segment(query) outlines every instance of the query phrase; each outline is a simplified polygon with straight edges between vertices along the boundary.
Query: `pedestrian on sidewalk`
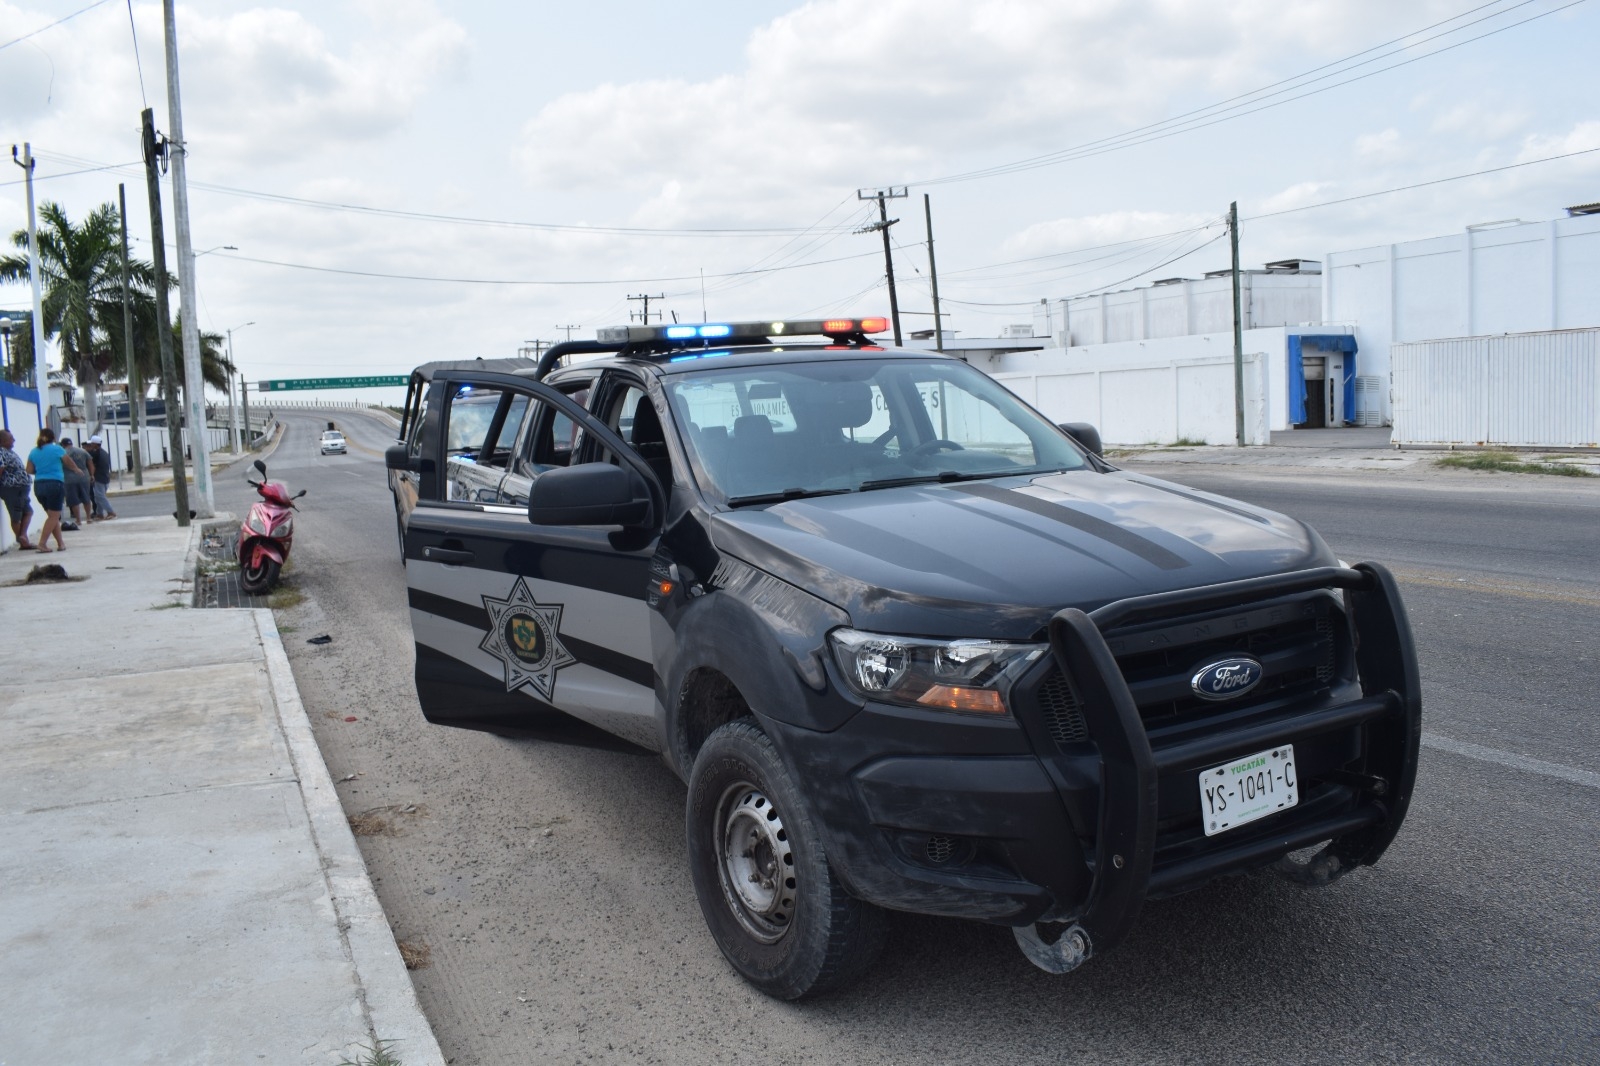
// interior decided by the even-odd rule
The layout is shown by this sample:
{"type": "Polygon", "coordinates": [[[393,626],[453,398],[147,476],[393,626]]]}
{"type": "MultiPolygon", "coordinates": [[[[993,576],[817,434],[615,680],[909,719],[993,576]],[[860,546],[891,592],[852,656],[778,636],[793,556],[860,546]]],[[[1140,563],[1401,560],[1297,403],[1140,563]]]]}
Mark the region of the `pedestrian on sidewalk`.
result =
{"type": "Polygon", "coordinates": [[[86,444],[90,457],[92,472],[93,513],[91,520],[115,519],[118,515],[109,502],[108,487],[112,472],[111,454],[104,446],[101,435],[93,435],[86,444]]]}
{"type": "Polygon", "coordinates": [[[36,550],[41,553],[64,550],[66,546],[61,532],[61,513],[65,500],[64,476],[68,469],[77,470],[66,456],[63,448],[57,443],[54,431],[47,427],[40,430],[35,448],[31,451],[26,462],[26,471],[34,476],[34,495],[45,511],[47,516],[36,550]],[[48,545],[52,535],[58,546],[53,550],[48,545]]]}
{"type": "Polygon", "coordinates": [[[66,455],[78,472],[67,471],[64,480],[68,518],[63,521],[62,528],[66,531],[75,531],[88,520],[92,501],[90,475],[90,457],[83,448],[75,446],[73,439],[63,437],[60,443],[66,455]]]}
{"type": "Polygon", "coordinates": [[[28,498],[30,479],[21,458],[14,450],[15,436],[8,430],[0,429],[0,497],[7,511],[13,533],[21,550],[33,550],[34,546],[28,538],[27,531],[32,514],[32,509],[28,498]]]}

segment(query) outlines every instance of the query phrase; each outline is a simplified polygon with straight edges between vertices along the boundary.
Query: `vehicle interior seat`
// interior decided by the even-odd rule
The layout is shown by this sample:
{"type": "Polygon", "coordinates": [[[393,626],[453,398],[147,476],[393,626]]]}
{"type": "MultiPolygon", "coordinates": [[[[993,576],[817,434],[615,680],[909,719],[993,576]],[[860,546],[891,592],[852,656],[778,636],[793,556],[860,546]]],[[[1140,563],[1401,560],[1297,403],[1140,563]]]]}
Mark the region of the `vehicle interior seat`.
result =
{"type": "Polygon", "coordinates": [[[754,414],[737,417],[733,424],[731,436],[732,446],[727,455],[725,485],[728,495],[733,496],[778,491],[787,486],[775,486],[771,483],[778,478],[780,462],[772,423],[766,415],[754,414]]]}
{"type": "Polygon", "coordinates": [[[673,478],[670,457],[662,424],[649,397],[644,396],[639,399],[634,411],[631,438],[632,447],[650,467],[665,491],[670,494],[673,478]]]}

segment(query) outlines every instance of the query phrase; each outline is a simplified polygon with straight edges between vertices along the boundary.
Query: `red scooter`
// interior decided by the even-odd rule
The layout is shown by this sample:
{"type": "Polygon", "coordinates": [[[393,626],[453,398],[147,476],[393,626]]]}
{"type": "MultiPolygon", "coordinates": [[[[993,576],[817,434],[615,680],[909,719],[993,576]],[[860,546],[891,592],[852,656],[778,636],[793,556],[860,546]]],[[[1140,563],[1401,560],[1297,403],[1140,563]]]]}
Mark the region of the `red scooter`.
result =
{"type": "Polygon", "coordinates": [[[266,480],[267,468],[261,460],[255,460],[254,466],[264,479],[260,482],[248,480],[261,497],[261,501],[253,505],[241,528],[238,544],[238,559],[241,572],[240,585],[245,592],[254,595],[264,593],[277,583],[281,569],[287,559],[292,541],[294,500],[307,494],[304,489],[291,498],[282,482],[266,480]]]}

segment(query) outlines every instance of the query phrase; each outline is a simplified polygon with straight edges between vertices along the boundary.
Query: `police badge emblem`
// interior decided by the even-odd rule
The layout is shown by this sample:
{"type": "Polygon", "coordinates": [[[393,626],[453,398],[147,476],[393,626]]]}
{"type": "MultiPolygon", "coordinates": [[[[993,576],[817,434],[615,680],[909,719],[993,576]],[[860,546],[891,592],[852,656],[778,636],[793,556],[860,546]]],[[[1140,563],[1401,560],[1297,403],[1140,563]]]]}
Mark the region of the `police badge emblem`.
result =
{"type": "Polygon", "coordinates": [[[562,644],[559,633],[563,605],[541,605],[536,602],[522,577],[518,577],[510,595],[504,599],[483,595],[484,606],[490,617],[489,630],[479,647],[499,659],[504,666],[507,693],[527,686],[546,701],[552,700],[557,670],[577,661],[562,644]]]}

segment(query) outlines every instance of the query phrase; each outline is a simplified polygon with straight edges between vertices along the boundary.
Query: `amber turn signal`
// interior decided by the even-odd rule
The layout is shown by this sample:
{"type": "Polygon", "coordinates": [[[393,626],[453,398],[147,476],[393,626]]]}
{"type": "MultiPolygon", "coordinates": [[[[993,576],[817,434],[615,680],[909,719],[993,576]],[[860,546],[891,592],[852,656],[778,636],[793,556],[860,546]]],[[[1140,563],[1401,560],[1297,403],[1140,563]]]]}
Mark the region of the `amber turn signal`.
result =
{"type": "Polygon", "coordinates": [[[999,692],[992,689],[933,685],[916,700],[920,704],[963,712],[994,714],[1005,714],[1006,709],[999,692]]]}

